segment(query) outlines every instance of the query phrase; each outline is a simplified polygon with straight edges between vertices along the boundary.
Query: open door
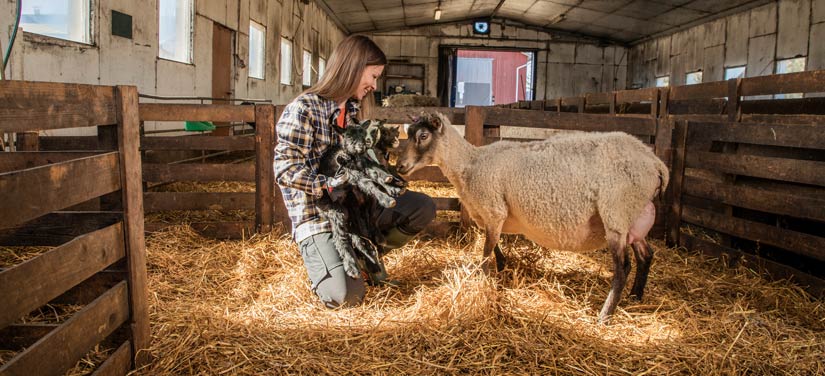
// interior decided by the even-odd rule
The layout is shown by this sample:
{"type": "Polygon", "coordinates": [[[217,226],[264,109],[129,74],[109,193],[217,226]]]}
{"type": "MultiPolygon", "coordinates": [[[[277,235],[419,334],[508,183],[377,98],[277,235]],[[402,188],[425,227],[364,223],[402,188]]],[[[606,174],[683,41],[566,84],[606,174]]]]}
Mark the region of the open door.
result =
{"type": "MultiPolygon", "coordinates": [[[[232,80],[233,58],[233,31],[217,23],[213,23],[212,58],[212,98],[232,99],[234,93],[232,80]]],[[[214,123],[218,128],[211,133],[212,135],[221,136],[231,135],[231,128],[228,127],[229,123],[214,123]]],[[[230,101],[223,101],[215,99],[212,104],[230,104],[230,101]]]]}

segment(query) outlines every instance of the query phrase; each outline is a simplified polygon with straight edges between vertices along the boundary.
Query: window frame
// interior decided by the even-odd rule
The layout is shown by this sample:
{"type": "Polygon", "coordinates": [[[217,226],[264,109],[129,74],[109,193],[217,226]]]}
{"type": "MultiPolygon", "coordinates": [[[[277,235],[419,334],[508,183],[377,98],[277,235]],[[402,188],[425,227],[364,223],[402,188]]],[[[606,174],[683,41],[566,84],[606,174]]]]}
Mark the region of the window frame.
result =
{"type": "Polygon", "coordinates": [[[326,67],[327,60],[323,57],[319,56],[319,58],[317,76],[316,82],[321,80],[325,71],[326,67]]]}
{"type": "MultiPolygon", "coordinates": [[[[774,74],[778,75],[783,74],[797,73],[806,71],[808,62],[807,56],[798,56],[793,58],[781,59],[776,59],[774,66],[774,74]],[[802,65],[802,69],[798,71],[788,72],[779,72],[781,63],[787,62],[802,59],[803,63],[802,65]]],[[[804,93],[786,93],[784,94],[774,94],[773,97],[775,99],[799,99],[804,97],[804,93]]]]}
{"type": "MultiPolygon", "coordinates": [[[[96,13],[94,8],[95,4],[95,0],[84,0],[83,5],[85,8],[82,13],[86,18],[80,21],[84,23],[84,34],[85,40],[79,40],[64,38],[58,36],[41,33],[35,31],[27,30],[22,18],[27,14],[21,14],[21,19],[19,27],[23,28],[23,34],[28,41],[51,44],[69,46],[75,45],[83,47],[90,47],[95,46],[95,29],[96,25],[95,18],[96,13]]],[[[39,24],[28,24],[31,25],[41,25],[39,24]]]]}
{"type": "Polygon", "coordinates": [[[249,62],[248,77],[256,79],[265,80],[266,78],[266,33],[267,29],[266,26],[254,21],[250,19],[249,24],[249,57],[248,55],[249,62]],[[253,75],[253,61],[252,57],[253,45],[253,29],[259,32],[261,37],[260,53],[260,57],[259,61],[260,65],[260,76],[253,75]]]}
{"type": "MultiPolygon", "coordinates": [[[[157,55],[158,59],[190,65],[194,65],[194,32],[195,24],[195,0],[171,0],[176,2],[180,1],[184,1],[188,3],[188,31],[186,47],[186,58],[182,60],[177,59],[176,57],[162,56],[160,25],[161,23],[161,1],[165,0],[157,0],[158,30],[158,50],[157,55]]],[[[176,31],[178,27],[176,22],[176,31]]]]}
{"type": "Polygon", "coordinates": [[[307,87],[311,86],[313,82],[312,79],[312,63],[313,57],[311,51],[303,49],[302,58],[302,86],[307,87]]]}
{"type": "Polygon", "coordinates": [[[745,78],[747,73],[747,65],[737,65],[739,66],[734,66],[724,67],[724,73],[725,81],[732,79],[742,78],[745,78]],[[728,72],[735,69],[741,69],[739,68],[743,69],[741,74],[736,76],[737,77],[729,77],[728,79],[728,72]]]}
{"type": "Polygon", "coordinates": [[[281,37],[280,52],[279,54],[280,58],[280,70],[279,68],[280,84],[283,85],[292,85],[292,53],[293,45],[292,41],[284,37],[281,37]],[[287,53],[287,56],[284,54],[287,53]]]}
{"type": "Polygon", "coordinates": [[[670,75],[662,75],[664,76],[659,76],[654,78],[654,83],[655,87],[669,87],[670,85],[670,75]],[[659,86],[660,79],[666,79],[666,84],[662,86],[660,84],[659,86]]]}
{"type": "Polygon", "coordinates": [[[703,73],[700,69],[695,71],[686,73],[685,76],[685,85],[692,85],[699,84],[703,83],[703,73]],[[697,82],[689,83],[689,79],[692,75],[698,75],[699,79],[699,81],[697,82]]]}

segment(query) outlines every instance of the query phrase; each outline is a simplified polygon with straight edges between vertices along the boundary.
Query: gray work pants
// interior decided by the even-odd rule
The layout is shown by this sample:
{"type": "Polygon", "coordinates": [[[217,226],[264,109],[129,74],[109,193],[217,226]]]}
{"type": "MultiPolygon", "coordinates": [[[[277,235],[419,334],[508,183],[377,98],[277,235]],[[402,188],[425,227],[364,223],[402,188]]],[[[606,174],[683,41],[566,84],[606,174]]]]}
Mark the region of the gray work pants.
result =
{"type": "MultiPolygon", "coordinates": [[[[346,275],[341,258],[334,246],[331,233],[325,232],[308,237],[300,242],[299,246],[310,281],[313,290],[328,308],[334,308],[344,305],[351,306],[360,304],[365,294],[365,281],[361,278],[352,278],[346,275]]],[[[385,232],[394,227],[405,233],[412,235],[416,234],[425,228],[435,216],[436,207],[434,201],[428,196],[422,193],[407,191],[396,199],[397,205],[392,208],[383,208],[377,205],[373,206],[370,220],[380,231],[385,232]]]]}

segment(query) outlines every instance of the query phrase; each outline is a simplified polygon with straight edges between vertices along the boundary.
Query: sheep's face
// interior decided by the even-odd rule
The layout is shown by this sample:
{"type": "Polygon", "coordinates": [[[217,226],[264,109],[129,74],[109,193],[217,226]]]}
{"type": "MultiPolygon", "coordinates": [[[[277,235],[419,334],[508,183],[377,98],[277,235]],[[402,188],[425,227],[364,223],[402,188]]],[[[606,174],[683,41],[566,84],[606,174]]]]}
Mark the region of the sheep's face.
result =
{"type": "Polygon", "coordinates": [[[441,137],[443,128],[443,117],[424,115],[414,119],[413,123],[408,127],[407,132],[409,141],[406,146],[401,152],[396,165],[398,172],[403,175],[408,175],[417,170],[432,163],[439,139],[441,137]]]}

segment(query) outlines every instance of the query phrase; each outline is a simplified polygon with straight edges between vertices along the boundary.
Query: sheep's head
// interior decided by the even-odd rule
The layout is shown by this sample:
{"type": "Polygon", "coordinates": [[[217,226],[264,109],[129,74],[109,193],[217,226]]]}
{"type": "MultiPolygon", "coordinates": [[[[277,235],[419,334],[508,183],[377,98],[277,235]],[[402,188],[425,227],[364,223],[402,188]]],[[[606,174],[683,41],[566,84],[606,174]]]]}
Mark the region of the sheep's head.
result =
{"type": "Polygon", "coordinates": [[[401,152],[396,165],[398,172],[403,175],[408,175],[415,171],[432,163],[434,157],[444,133],[444,127],[452,126],[447,117],[440,113],[435,114],[422,114],[421,116],[413,118],[413,123],[407,128],[408,142],[406,146],[401,152]]]}

